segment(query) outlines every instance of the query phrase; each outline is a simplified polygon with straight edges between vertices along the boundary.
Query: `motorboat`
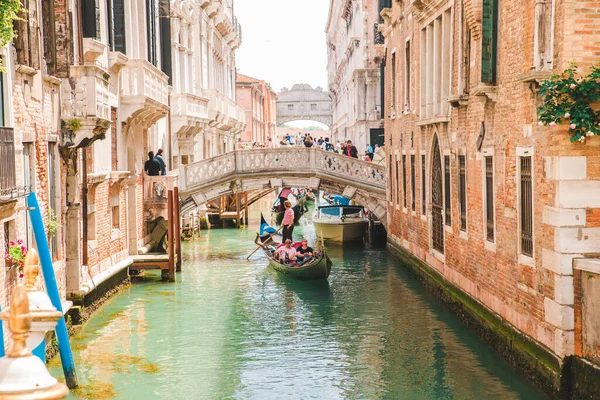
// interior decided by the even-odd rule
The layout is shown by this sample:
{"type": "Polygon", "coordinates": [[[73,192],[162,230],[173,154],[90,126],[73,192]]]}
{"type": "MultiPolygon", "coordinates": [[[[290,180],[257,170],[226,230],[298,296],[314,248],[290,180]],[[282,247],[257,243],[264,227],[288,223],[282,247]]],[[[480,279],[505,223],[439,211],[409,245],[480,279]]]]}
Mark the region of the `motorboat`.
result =
{"type": "Polygon", "coordinates": [[[313,217],[313,223],[317,236],[321,238],[340,242],[344,242],[362,239],[365,234],[368,227],[369,221],[363,206],[339,205],[329,205],[325,206],[319,206],[313,217]]]}

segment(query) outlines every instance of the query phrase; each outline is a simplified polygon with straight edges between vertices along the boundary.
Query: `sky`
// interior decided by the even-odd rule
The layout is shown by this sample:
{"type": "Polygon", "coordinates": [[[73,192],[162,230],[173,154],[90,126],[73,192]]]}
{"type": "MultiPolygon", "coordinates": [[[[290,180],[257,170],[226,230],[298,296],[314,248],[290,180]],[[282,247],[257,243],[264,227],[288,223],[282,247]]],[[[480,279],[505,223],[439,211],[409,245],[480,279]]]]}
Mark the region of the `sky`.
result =
{"type": "Polygon", "coordinates": [[[242,44],[235,54],[238,72],[270,83],[272,88],[278,92],[283,87],[291,88],[295,83],[307,83],[314,87],[320,86],[327,90],[327,56],[325,36],[325,26],[328,14],[329,0],[235,0],[234,11],[242,27],[242,44]]]}

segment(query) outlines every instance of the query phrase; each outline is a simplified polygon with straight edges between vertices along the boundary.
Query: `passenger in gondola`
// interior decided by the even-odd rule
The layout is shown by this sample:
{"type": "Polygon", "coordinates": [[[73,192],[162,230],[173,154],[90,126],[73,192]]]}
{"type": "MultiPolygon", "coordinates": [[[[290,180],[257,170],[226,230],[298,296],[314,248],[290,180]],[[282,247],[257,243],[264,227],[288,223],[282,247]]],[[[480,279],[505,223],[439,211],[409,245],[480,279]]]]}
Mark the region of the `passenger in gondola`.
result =
{"type": "Polygon", "coordinates": [[[292,242],[292,234],[294,226],[294,211],[292,208],[291,202],[287,199],[284,203],[285,210],[283,218],[281,228],[282,226],[282,239],[285,243],[288,238],[292,242]]]}
{"type": "Polygon", "coordinates": [[[286,264],[296,264],[297,258],[297,252],[295,248],[291,246],[291,241],[292,240],[288,239],[284,241],[285,245],[280,247],[273,253],[273,257],[280,262],[286,264]]]}
{"type": "Polygon", "coordinates": [[[298,263],[302,263],[307,260],[313,257],[314,251],[309,245],[308,247],[308,243],[307,239],[303,238],[301,243],[302,243],[300,247],[296,250],[296,255],[298,262],[298,263]]]}

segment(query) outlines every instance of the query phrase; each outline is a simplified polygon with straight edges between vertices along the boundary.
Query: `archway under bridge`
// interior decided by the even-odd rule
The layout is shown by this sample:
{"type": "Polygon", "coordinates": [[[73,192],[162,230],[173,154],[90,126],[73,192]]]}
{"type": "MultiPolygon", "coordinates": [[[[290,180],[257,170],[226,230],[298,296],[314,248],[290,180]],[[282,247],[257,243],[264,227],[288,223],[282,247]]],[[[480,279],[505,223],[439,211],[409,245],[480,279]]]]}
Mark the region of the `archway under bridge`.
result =
{"type": "Polygon", "coordinates": [[[207,202],[226,195],[255,190],[263,190],[284,187],[302,187],[342,194],[367,208],[382,224],[386,225],[386,171],[382,166],[312,147],[313,148],[288,148],[239,150],[183,166],[179,169],[179,182],[182,214],[186,214],[207,202]]]}

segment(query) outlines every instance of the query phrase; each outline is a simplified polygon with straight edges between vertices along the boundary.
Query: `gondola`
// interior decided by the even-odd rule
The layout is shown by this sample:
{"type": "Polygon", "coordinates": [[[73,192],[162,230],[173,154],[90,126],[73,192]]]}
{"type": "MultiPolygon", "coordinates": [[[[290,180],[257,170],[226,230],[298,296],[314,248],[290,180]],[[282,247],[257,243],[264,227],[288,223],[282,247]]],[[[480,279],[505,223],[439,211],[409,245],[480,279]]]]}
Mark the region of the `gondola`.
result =
{"type": "Polygon", "coordinates": [[[270,265],[278,272],[297,279],[304,280],[308,280],[327,279],[330,275],[332,264],[324,249],[320,250],[317,255],[301,264],[296,266],[293,266],[281,263],[273,257],[273,252],[275,251],[277,243],[269,242],[272,244],[263,244],[260,240],[260,236],[257,232],[255,243],[260,246],[268,260],[270,265]]]}

